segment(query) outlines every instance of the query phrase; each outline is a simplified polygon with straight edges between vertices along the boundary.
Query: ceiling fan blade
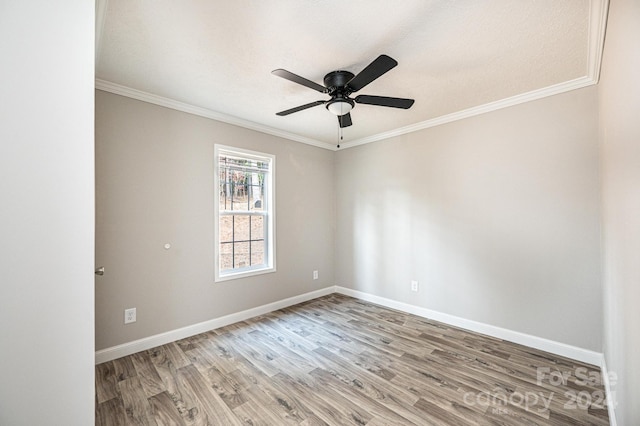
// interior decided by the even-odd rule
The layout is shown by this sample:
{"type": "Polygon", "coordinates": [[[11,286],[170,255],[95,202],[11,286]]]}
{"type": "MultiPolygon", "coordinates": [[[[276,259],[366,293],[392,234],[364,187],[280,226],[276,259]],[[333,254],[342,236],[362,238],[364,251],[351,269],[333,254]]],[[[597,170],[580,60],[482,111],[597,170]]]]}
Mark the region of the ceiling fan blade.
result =
{"type": "Polygon", "coordinates": [[[347,113],[347,114],[340,116],[338,116],[338,119],[340,127],[341,128],[347,127],[352,125],[352,121],[351,118],[350,113],[347,113]]]}
{"type": "Polygon", "coordinates": [[[413,105],[414,101],[413,99],[400,98],[379,96],[359,95],[354,100],[356,103],[373,105],[391,107],[397,108],[408,109],[413,105]]]}
{"type": "Polygon", "coordinates": [[[347,83],[347,86],[353,93],[361,89],[393,68],[398,65],[397,61],[386,55],[381,55],[377,58],[358,74],[347,83]]]}
{"type": "Polygon", "coordinates": [[[319,105],[326,103],[326,101],[320,100],[307,104],[303,105],[283,111],[276,113],[276,115],[280,116],[284,116],[297,112],[313,107],[319,105]]]}
{"type": "Polygon", "coordinates": [[[277,69],[273,71],[272,70],[272,74],[307,87],[320,92],[323,93],[329,92],[325,87],[305,78],[302,77],[283,69],[277,69]]]}

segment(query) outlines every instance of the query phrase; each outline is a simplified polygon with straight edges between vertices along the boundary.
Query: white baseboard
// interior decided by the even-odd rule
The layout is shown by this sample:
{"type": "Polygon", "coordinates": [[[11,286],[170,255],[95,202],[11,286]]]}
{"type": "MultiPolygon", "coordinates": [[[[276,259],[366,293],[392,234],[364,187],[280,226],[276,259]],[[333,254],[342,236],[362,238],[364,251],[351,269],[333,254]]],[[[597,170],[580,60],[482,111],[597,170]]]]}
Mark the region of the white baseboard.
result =
{"type": "Polygon", "coordinates": [[[617,402],[615,394],[615,391],[612,390],[612,384],[610,380],[609,373],[605,360],[605,358],[603,355],[601,366],[601,374],[603,379],[606,397],[607,403],[607,407],[609,418],[609,422],[610,426],[617,426],[617,423],[615,414],[615,410],[617,402]]]}
{"type": "Polygon", "coordinates": [[[332,286],[323,289],[307,293],[196,324],[97,351],[95,355],[96,364],[105,362],[208,331],[310,300],[336,292],[394,309],[461,328],[531,347],[597,366],[603,365],[603,355],[600,353],[535,336],[455,316],[355,290],[339,286],[332,286]]]}
{"type": "Polygon", "coordinates": [[[450,325],[504,340],[520,344],[597,366],[602,365],[603,355],[597,352],[535,336],[495,326],[424,308],[340,286],[335,286],[336,292],[394,309],[444,323],[450,325]]]}
{"type": "MultiPolygon", "coordinates": [[[[239,312],[163,333],[101,350],[95,353],[95,362],[98,364],[125,356],[238,322],[317,298],[334,293],[339,293],[390,308],[440,322],[450,325],[541,350],[601,367],[607,401],[615,402],[615,394],[612,390],[608,372],[603,354],[593,351],[535,336],[463,318],[351,289],[339,286],[331,286],[326,288],[307,293],[239,312]]],[[[611,402],[608,406],[609,419],[612,426],[616,426],[615,409],[615,404],[611,402]]]]}
{"type": "Polygon", "coordinates": [[[95,356],[95,363],[98,364],[146,350],[205,332],[277,310],[330,294],[335,293],[335,286],[325,288],[253,308],[178,329],[155,335],[112,347],[96,351],[95,356]]]}

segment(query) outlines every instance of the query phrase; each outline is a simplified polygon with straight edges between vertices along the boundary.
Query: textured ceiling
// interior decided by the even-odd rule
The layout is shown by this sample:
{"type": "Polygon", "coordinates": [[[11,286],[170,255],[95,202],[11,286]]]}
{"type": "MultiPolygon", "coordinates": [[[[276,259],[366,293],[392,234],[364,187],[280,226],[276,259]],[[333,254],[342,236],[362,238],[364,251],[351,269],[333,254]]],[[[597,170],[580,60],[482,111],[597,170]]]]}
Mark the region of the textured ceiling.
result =
{"type": "Polygon", "coordinates": [[[270,74],[273,69],[283,68],[322,85],[324,74],[338,69],[357,73],[380,54],[388,54],[400,64],[356,94],[415,98],[415,105],[408,110],[357,104],[352,112],[353,125],[344,129],[344,147],[420,128],[463,112],[507,105],[509,100],[528,100],[596,82],[606,6],[606,0],[432,0],[404,0],[398,3],[385,0],[261,0],[221,1],[202,0],[98,0],[97,33],[96,87],[160,103],[175,103],[179,109],[187,105],[216,118],[301,141],[334,147],[338,137],[338,120],[321,105],[282,118],[274,113],[317,100],[327,100],[328,96],[270,74]]]}

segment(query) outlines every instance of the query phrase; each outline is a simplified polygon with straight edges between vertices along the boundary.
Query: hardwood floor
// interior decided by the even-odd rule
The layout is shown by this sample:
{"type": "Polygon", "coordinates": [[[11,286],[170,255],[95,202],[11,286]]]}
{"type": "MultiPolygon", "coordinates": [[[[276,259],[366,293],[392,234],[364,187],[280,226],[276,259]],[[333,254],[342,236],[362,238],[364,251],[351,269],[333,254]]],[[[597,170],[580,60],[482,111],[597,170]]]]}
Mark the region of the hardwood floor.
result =
{"type": "Polygon", "coordinates": [[[96,425],[529,425],[609,425],[599,368],[526,347],[462,330],[337,294],[318,299],[96,366],[96,425]]]}

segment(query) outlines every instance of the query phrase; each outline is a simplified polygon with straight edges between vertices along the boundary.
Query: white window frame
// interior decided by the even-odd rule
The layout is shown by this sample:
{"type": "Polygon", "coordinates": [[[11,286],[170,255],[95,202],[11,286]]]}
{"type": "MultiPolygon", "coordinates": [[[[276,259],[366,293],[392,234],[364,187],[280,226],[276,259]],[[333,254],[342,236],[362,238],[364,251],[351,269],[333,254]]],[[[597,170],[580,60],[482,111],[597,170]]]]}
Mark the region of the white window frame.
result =
{"type": "MultiPolygon", "coordinates": [[[[224,145],[214,144],[214,255],[215,282],[220,282],[274,272],[276,271],[275,230],[275,155],[224,145]],[[220,196],[219,192],[220,184],[220,174],[219,159],[221,155],[239,156],[269,163],[269,173],[266,174],[265,189],[263,204],[266,208],[265,212],[255,213],[264,217],[265,259],[265,264],[257,267],[249,267],[236,270],[220,272],[220,196]]],[[[243,211],[236,211],[242,214],[255,214],[243,211]]]]}

